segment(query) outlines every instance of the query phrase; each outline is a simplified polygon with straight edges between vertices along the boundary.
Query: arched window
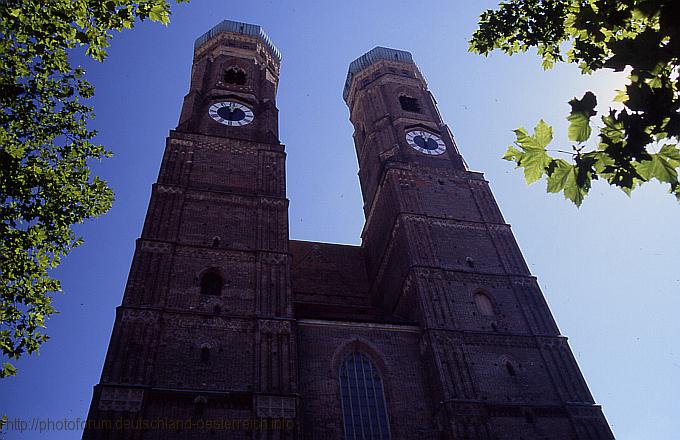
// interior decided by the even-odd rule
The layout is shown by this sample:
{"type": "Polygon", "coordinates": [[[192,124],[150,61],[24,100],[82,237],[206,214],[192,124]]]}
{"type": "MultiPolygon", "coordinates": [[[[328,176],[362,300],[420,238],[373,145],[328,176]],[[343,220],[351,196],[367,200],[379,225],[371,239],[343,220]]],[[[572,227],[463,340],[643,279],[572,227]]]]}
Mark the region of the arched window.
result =
{"type": "Polygon", "coordinates": [[[475,292],[474,297],[475,303],[480,313],[485,316],[494,316],[494,310],[493,305],[490,298],[486,294],[482,292],[475,292]]]}
{"type": "Polygon", "coordinates": [[[210,348],[207,344],[203,344],[201,348],[201,362],[206,363],[208,363],[210,359],[210,348]]]}
{"type": "Polygon", "coordinates": [[[223,283],[222,279],[219,274],[213,272],[209,272],[202,276],[201,283],[201,293],[207,295],[220,295],[223,283]]]}
{"type": "Polygon", "coordinates": [[[419,103],[417,99],[403,94],[399,96],[399,101],[402,109],[406,111],[419,113],[421,111],[419,103]]]}
{"type": "Polygon", "coordinates": [[[346,440],[377,440],[390,439],[390,433],[382,379],[376,367],[366,356],[356,352],[347,356],[341,367],[339,374],[344,427],[346,440]]]}
{"type": "Polygon", "coordinates": [[[242,85],[246,85],[246,73],[241,69],[237,67],[230,67],[225,71],[224,76],[224,82],[229,84],[242,85]]]}
{"type": "Polygon", "coordinates": [[[204,415],[207,404],[207,399],[203,396],[199,396],[194,399],[194,408],[195,414],[197,417],[201,417],[204,415]]]}
{"type": "Polygon", "coordinates": [[[505,364],[506,369],[509,375],[512,376],[516,376],[516,370],[514,366],[510,361],[506,361],[505,364]]]}

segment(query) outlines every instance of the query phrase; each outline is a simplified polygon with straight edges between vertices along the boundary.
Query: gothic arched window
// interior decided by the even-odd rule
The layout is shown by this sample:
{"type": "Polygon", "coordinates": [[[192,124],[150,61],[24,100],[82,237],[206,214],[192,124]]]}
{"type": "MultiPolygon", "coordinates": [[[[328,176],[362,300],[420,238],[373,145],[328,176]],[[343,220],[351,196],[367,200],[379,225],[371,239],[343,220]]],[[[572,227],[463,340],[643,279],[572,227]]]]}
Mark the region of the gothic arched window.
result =
{"type": "Polygon", "coordinates": [[[482,292],[476,292],[474,295],[474,299],[477,307],[480,313],[485,316],[491,316],[495,315],[493,305],[490,298],[486,294],[482,292]]]}
{"type": "Polygon", "coordinates": [[[383,383],[379,372],[375,366],[366,356],[356,352],[347,356],[340,368],[339,374],[344,427],[346,440],[377,440],[390,439],[389,425],[383,387],[383,383]]]}
{"type": "Polygon", "coordinates": [[[510,361],[506,361],[505,364],[506,369],[509,375],[514,376],[516,376],[516,370],[514,366],[510,361]]]}
{"type": "Polygon", "coordinates": [[[421,111],[419,103],[417,99],[403,94],[399,96],[399,101],[402,109],[406,111],[419,113],[421,111]]]}
{"type": "Polygon", "coordinates": [[[201,348],[201,362],[206,363],[208,363],[210,359],[210,348],[207,344],[203,344],[201,348]]]}
{"type": "Polygon", "coordinates": [[[220,295],[223,283],[221,276],[218,274],[213,272],[209,272],[204,274],[201,280],[201,293],[207,295],[220,295]]]}
{"type": "Polygon", "coordinates": [[[194,410],[195,414],[197,417],[201,417],[204,415],[207,404],[207,399],[203,396],[199,396],[194,399],[194,410]]]}
{"type": "Polygon", "coordinates": [[[224,76],[224,82],[229,84],[242,85],[246,85],[246,73],[241,69],[237,67],[230,67],[225,71],[224,76]]]}

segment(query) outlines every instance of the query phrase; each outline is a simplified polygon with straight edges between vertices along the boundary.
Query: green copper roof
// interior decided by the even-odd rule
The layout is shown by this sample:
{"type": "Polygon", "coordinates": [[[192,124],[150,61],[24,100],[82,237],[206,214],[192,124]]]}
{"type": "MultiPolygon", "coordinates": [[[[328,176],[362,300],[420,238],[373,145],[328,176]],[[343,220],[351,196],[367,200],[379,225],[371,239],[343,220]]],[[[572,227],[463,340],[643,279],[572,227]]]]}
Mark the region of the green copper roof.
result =
{"type": "Polygon", "coordinates": [[[279,62],[281,59],[281,54],[265,31],[258,25],[232,21],[229,20],[225,20],[220,23],[204,34],[195,41],[194,47],[197,48],[211,38],[222,32],[228,32],[254,36],[259,37],[262,41],[271,51],[279,62]]]}
{"type": "Polygon", "coordinates": [[[353,76],[373,64],[380,60],[386,60],[399,61],[415,65],[410,52],[378,46],[363,55],[355,60],[350,64],[343,93],[343,97],[346,101],[353,76]]]}

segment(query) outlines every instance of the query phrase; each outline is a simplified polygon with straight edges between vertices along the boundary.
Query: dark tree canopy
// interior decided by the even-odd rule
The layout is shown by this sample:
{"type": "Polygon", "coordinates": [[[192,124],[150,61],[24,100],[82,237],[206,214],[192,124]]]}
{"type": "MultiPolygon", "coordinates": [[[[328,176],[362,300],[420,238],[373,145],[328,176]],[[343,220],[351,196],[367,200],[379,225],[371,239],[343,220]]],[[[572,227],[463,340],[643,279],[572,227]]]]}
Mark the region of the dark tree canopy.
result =
{"type": "Polygon", "coordinates": [[[498,9],[484,12],[470,43],[470,51],[486,55],[497,48],[510,55],[536,48],[546,70],[557,62],[576,63],[585,75],[601,68],[628,72],[628,81],[624,90],[619,91],[615,100],[623,104],[623,109],[600,112],[599,122],[595,122],[597,98],[592,92],[586,92],[582,98],[570,100],[571,111],[568,116],[570,148],[547,149],[552,140],[552,128],[541,119],[532,135],[522,128],[515,130],[517,145],[509,147],[504,159],[514,162],[523,169],[528,183],[532,183],[546,176],[548,192],[563,192],[565,197],[580,206],[594,179],[602,179],[630,194],[640,184],[654,179],[669,184],[670,191],[680,200],[680,185],[678,181],[680,121],[679,69],[680,47],[680,2],[676,0],[512,0],[499,4],[498,9]],[[551,152],[566,153],[568,160],[551,156],[551,152]],[[591,138],[593,125],[598,132],[597,139],[591,138]]]}

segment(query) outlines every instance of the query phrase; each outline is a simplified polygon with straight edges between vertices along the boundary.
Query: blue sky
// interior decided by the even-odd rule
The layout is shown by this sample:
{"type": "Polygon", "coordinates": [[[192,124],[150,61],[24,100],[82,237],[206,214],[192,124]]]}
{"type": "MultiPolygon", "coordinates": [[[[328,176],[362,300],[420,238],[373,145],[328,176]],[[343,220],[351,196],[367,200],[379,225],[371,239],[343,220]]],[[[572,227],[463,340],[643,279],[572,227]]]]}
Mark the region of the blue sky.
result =
{"type": "MultiPolygon", "coordinates": [[[[661,185],[649,184],[629,197],[598,182],[580,210],[558,195],[546,195],[544,182],[527,188],[519,171],[500,158],[514,138],[511,130],[519,126],[532,127],[541,117],[556,127],[556,139],[566,140],[567,101],[592,89],[597,95],[604,111],[622,77],[607,72],[583,78],[574,66],[562,66],[545,73],[534,55],[508,57],[499,53],[486,58],[466,52],[479,12],[496,4],[491,1],[271,1],[225,2],[193,0],[190,4],[175,6],[170,27],[145,22],[134,29],[114,36],[108,60],[102,65],[76,56],[73,61],[83,63],[96,87],[94,128],[116,156],[95,167],[116,191],[116,204],[108,215],[77,228],[86,244],[71,254],[57,272],[66,293],[54,299],[60,313],[48,322],[51,338],[38,355],[19,361],[20,376],[3,381],[0,408],[12,418],[85,419],[93,385],[98,383],[116,308],[120,304],[136,238],[140,234],[152,184],[156,178],[168,130],[176,126],[183,97],[188,89],[194,39],[225,18],[262,25],[284,55],[278,99],[281,141],[286,145],[291,239],[358,244],[363,218],[352,129],[341,93],[349,62],[378,44],[410,51],[428,82],[470,168],[484,172],[532,271],[536,275],[563,335],[567,335],[593,395],[603,409],[618,439],[680,439],[680,355],[677,340],[680,330],[675,311],[680,307],[680,239],[677,231],[680,207],[661,185]]],[[[12,432],[8,439],[73,439],[81,434],[70,432],[12,432]]]]}

